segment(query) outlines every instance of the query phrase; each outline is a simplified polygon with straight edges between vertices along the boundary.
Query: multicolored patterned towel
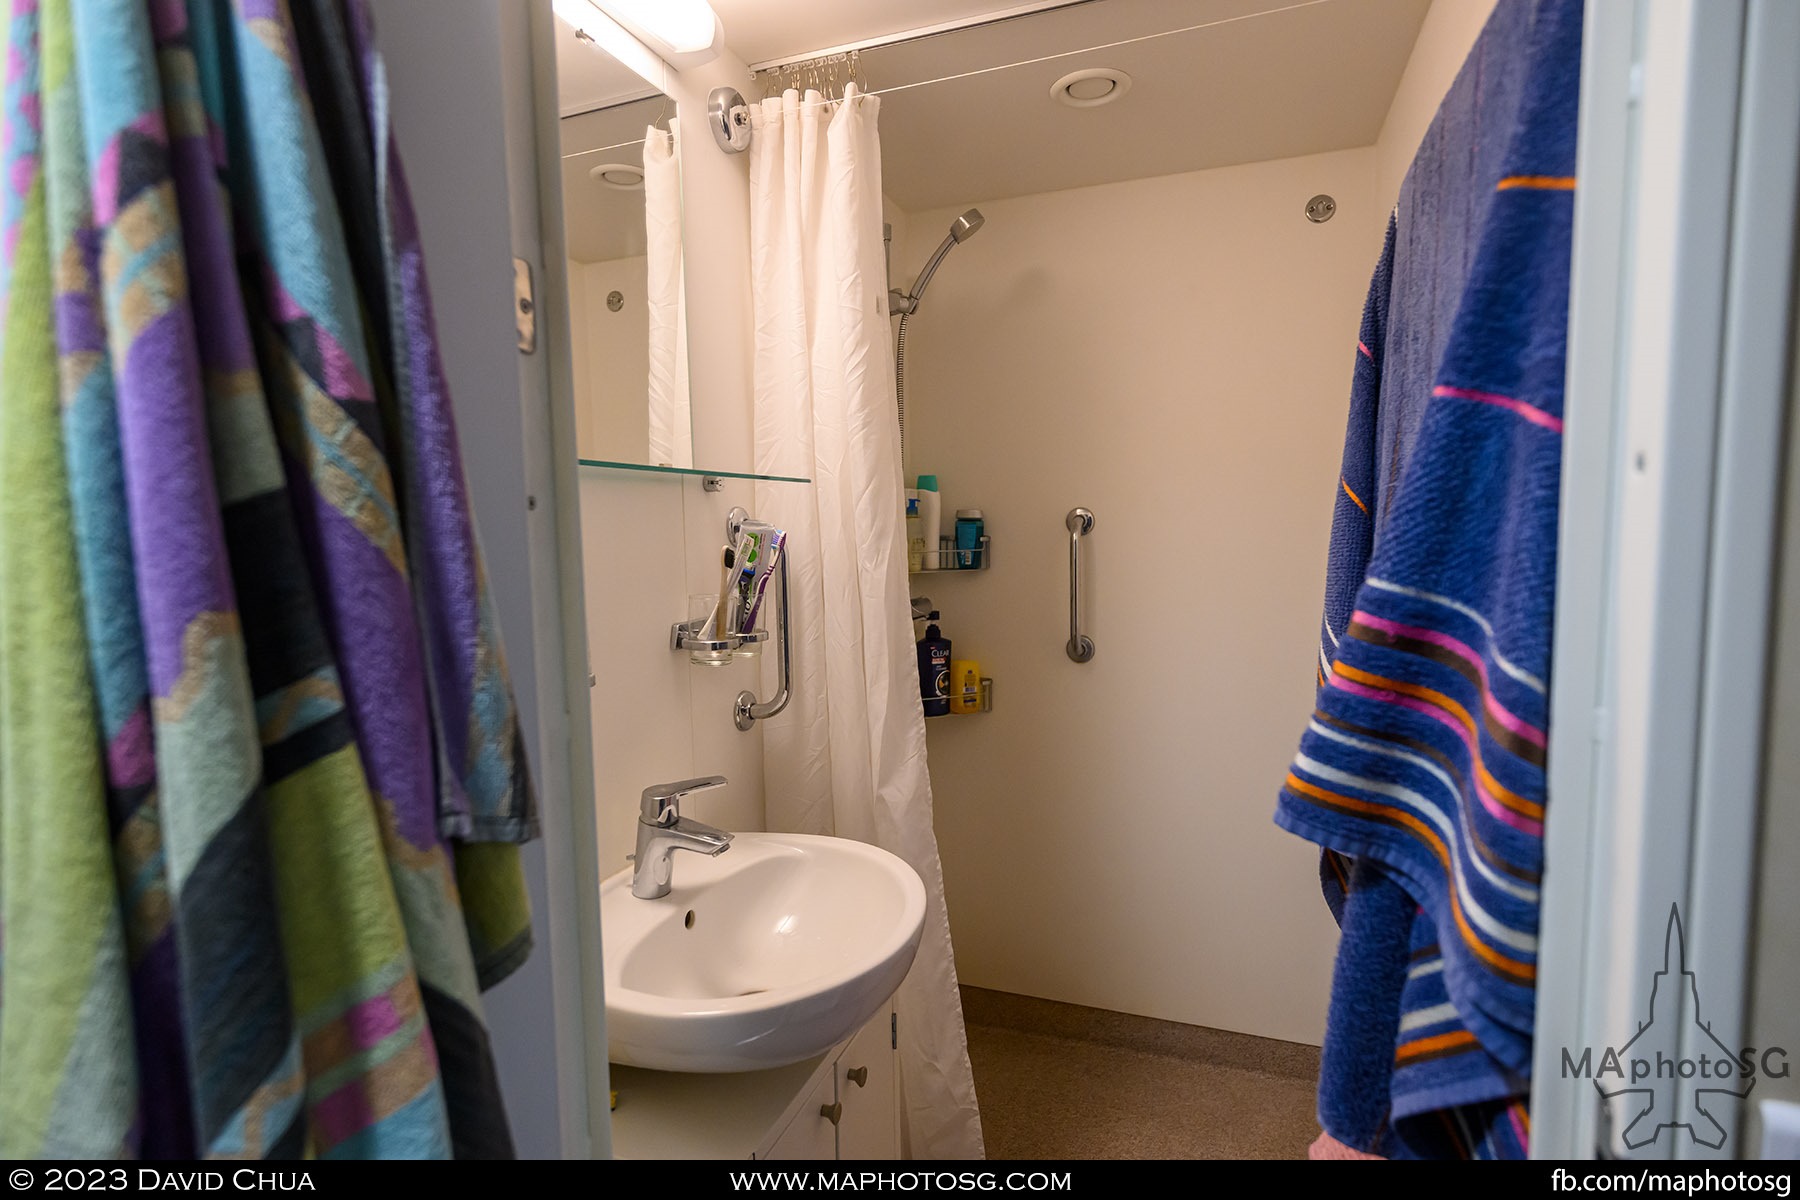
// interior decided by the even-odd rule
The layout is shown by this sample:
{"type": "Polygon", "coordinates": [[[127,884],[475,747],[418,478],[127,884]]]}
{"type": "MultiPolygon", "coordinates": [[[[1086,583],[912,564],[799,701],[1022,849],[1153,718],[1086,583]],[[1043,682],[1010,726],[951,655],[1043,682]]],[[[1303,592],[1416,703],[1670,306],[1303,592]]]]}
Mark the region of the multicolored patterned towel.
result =
{"type": "Polygon", "coordinates": [[[529,916],[515,842],[536,831],[518,723],[480,563],[404,191],[385,201],[400,235],[377,229],[375,115],[344,66],[353,42],[335,0],[299,0],[297,23],[339,50],[307,53],[284,0],[21,0],[0,15],[8,31],[3,262],[6,390],[0,401],[8,521],[0,536],[0,894],[0,1155],[423,1157],[509,1155],[512,1150],[478,997],[530,951],[529,916]],[[352,246],[373,237],[403,269],[404,287],[351,270],[352,246]],[[315,106],[307,86],[338,64],[331,105],[315,106]],[[435,499],[402,501],[396,475],[435,499]]]}
{"type": "Polygon", "coordinates": [[[1328,1134],[1356,1150],[1390,1156],[1522,1156],[1526,1148],[1547,730],[1582,8],[1580,0],[1502,0],[1415,163],[1399,213],[1366,312],[1334,532],[1316,710],[1278,800],[1277,823],[1324,846],[1324,888],[1343,926],[1321,1076],[1320,1115],[1328,1134]],[[1412,272],[1433,250],[1406,246],[1409,235],[1445,249],[1446,270],[1412,272]],[[1455,315],[1441,342],[1433,331],[1448,296],[1455,315]],[[1419,360],[1424,346],[1442,347],[1428,367],[1419,360]]]}
{"type": "Polygon", "coordinates": [[[116,899],[96,698],[85,686],[89,658],[80,595],[76,527],[62,447],[47,196],[54,171],[43,150],[44,112],[67,87],[66,56],[42,54],[46,32],[35,0],[14,0],[9,20],[5,87],[4,176],[0,181],[0,283],[6,288],[0,331],[0,656],[0,1031],[0,1157],[109,1158],[132,1149],[138,1102],[125,939],[116,899]]]}
{"type": "MultiPolygon", "coordinates": [[[[399,412],[397,457],[404,488],[403,507],[443,766],[439,774],[439,819],[442,835],[476,841],[519,842],[537,836],[538,822],[495,610],[483,573],[446,379],[437,343],[422,245],[398,147],[389,128],[385,70],[375,46],[367,0],[347,0],[346,45],[361,67],[362,105],[374,158],[365,168],[338,176],[342,205],[378,215],[380,258],[357,246],[369,295],[386,298],[385,319],[375,326],[399,412]]],[[[323,28],[333,0],[307,0],[301,6],[320,11],[323,28]]],[[[356,97],[341,94],[346,111],[356,97]]],[[[327,91],[321,78],[314,94],[327,91]]]]}

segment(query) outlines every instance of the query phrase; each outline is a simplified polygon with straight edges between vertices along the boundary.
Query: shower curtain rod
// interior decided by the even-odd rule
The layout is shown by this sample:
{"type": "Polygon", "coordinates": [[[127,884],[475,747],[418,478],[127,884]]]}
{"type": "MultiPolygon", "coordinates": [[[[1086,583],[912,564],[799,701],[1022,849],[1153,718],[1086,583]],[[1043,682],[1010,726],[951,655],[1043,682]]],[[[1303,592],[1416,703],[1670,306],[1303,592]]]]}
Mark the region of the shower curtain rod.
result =
{"type": "Polygon", "coordinates": [[[617,149],[644,145],[645,139],[638,139],[627,141],[560,155],[561,159],[566,160],[587,155],[595,154],[617,149]]]}
{"type": "MultiPolygon", "coordinates": [[[[893,94],[927,86],[980,76],[1094,52],[1127,46],[1317,6],[1334,0],[1299,0],[1288,5],[1080,48],[888,87],[869,90],[864,95],[879,96],[893,94]]],[[[564,155],[566,159],[642,143],[630,142],[564,155]]],[[[806,103],[823,104],[838,103],[834,100],[820,100],[806,103]]],[[[811,60],[800,59],[784,65],[793,65],[811,60]]]]}
{"type": "MultiPolygon", "coordinates": [[[[1316,6],[1334,0],[1299,0],[1288,5],[1167,30],[972,70],[868,91],[863,94],[879,96],[974,77],[1099,51],[1117,48],[1316,6]]],[[[784,66],[801,64],[842,51],[826,51],[806,59],[798,59],[764,68],[764,70],[778,70],[784,66]]],[[[898,44],[919,38],[909,35],[884,44],[898,44]]]]}

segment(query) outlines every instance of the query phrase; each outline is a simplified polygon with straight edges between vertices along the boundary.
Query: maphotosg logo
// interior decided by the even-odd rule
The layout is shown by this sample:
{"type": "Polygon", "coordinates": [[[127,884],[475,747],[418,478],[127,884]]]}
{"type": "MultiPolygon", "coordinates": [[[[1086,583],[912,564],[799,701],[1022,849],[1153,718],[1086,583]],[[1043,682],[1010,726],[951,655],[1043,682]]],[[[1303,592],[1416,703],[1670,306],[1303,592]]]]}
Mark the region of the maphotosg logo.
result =
{"type": "Polygon", "coordinates": [[[1663,966],[1653,977],[1648,1016],[1623,1046],[1581,1050],[1579,1057],[1566,1048],[1560,1053],[1563,1078],[1590,1080],[1607,1106],[1625,1147],[1636,1150],[1653,1145],[1666,1131],[1685,1130],[1695,1143],[1714,1150],[1724,1146],[1726,1130],[1708,1106],[1728,1098],[1746,1099],[1759,1077],[1786,1078],[1790,1074],[1786,1048],[1729,1048],[1701,1018],[1696,977],[1686,968],[1683,930],[1678,909],[1672,905],[1666,936],[1663,966]],[[1688,997],[1687,1010],[1693,1015],[1687,1038],[1673,1014],[1679,1012],[1683,992],[1688,997]]]}

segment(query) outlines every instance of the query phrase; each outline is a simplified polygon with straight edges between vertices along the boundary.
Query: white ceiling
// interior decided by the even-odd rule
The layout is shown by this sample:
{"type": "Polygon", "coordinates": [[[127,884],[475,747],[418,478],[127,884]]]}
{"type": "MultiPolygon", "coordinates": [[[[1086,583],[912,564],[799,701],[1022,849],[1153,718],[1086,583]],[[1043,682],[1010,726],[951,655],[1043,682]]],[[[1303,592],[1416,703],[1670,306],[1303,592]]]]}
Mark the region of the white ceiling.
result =
{"type": "MultiPolygon", "coordinates": [[[[1056,54],[1051,60],[883,96],[880,121],[885,191],[907,211],[1364,146],[1375,142],[1430,0],[1330,0],[1295,9],[1295,0],[1094,0],[861,53],[861,75],[872,91],[1056,54]],[[1118,67],[1134,77],[1130,94],[1104,107],[1077,110],[1052,100],[1049,87],[1063,74],[1086,67],[1118,67]],[[1105,50],[1067,54],[1078,49],[1211,22],[1227,23],[1105,50]]],[[[729,44],[746,62],[782,57],[1007,7],[1003,0],[715,0],[729,44]]]]}
{"type": "MultiPolygon", "coordinates": [[[[861,53],[861,76],[876,91],[967,72],[985,73],[884,95],[880,120],[885,193],[911,211],[1370,145],[1376,140],[1430,0],[1328,0],[1294,8],[1295,0],[1089,0],[861,53]],[[1062,75],[1086,67],[1121,68],[1134,78],[1130,94],[1104,107],[1077,110],[1052,100],[1049,86],[1062,75]],[[1067,53],[1197,25],[1210,27],[1101,50],[1067,53]],[[995,72],[986,68],[1048,56],[1049,60],[995,72]]],[[[713,0],[733,51],[746,61],[768,60],[1017,7],[1002,0],[713,0]]],[[[563,113],[563,153],[637,139],[662,110],[662,98],[637,76],[558,22],[558,66],[563,113]],[[647,92],[652,100],[591,111],[647,92]]],[[[643,254],[642,193],[612,190],[588,178],[588,168],[604,161],[642,163],[639,146],[563,160],[568,249],[578,261],[600,261],[643,254]]]]}
{"type": "Polygon", "coordinates": [[[563,199],[567,255],[578,262],[600,262],[646,254],[646,230],[643,191],[620,191],[589,177],[591,168],[604,163],[624,163],[642,168],[642,142],[647,126],[664,113],[663,97],[659,93],[644,100],[564,118],[560,122],[562,153],[566,156],[597,147],[615,148],[562,159],[563,199]]]}
{"type": "Polygon", "coordinates": [[[724,26],[727,44],[748,65],[806,55],[824,49],[1016,9],[1042,6],[1045,0],[709,0],[724,26]]]}

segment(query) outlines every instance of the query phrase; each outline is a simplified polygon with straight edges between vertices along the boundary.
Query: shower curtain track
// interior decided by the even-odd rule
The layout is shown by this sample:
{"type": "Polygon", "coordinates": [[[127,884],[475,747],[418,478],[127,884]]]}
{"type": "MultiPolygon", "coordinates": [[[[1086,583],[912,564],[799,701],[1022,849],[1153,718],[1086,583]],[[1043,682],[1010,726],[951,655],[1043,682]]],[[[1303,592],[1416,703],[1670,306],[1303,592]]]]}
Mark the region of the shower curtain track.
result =
{"type": "MultiPolygon", "coordinates": [[[[865,91],[868,96],[886,95],[1136,44],[1314,7],[1334,0],[1298,0],[1285,6],[1210,21],[962,72],[865,91]]],[[[753,77],[766,88],[769,82],[765,76],[778,74],[796,67],[802,68],[838,61],[835,56],[914,41],[998,21],[986,21],[922,32],[916,31],[853,46],[837,47],[796,57],[759,64],[752,69],[753,77]]],[[[1049,10],[1038,8],[997,20],[1014,20],[1049,10]]],[[[1078,3],[1090,3],[1094,0],[1077,0],[1078,3]]]]}

